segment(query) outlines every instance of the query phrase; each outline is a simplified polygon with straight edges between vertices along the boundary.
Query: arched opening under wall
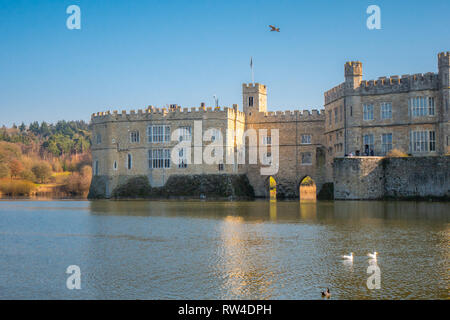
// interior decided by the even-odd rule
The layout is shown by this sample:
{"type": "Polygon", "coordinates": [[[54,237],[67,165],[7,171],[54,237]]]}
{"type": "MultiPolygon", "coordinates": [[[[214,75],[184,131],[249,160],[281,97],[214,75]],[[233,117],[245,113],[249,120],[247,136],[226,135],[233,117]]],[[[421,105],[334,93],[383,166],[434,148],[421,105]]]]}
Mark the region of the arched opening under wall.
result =
{"type": "Polygon", "coordinates": [[[314,181],[311,177],[307,176],[301,180],[299,187],[299,193],[300,201],[316,201],[316,185],[314,181]]]}
{"type": "Polygon", "coordinates": [[[276,181],[271,175],[269,178],[269,193],[270,201],[276,201],[277,195],[277,189],[276,191],[277,185],[276,181]]]}

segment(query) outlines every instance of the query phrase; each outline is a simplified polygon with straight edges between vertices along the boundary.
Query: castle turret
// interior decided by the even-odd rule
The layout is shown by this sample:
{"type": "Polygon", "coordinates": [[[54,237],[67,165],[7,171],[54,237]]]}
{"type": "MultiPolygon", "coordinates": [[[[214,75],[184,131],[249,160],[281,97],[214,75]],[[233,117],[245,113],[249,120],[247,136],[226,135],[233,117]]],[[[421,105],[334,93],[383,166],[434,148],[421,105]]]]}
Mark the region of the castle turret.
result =
{"type": "Polygon", "coordinates": [[[254,83],[246,84],[244,83],[242,87],[243,89],[243,109],[244,113],[248,114],[252,112],[267,112],[267,90],[266,86],[258,83],[254,83]]]}
{"type": "Polygon", "coordinates": [[[450,52],[442,52],[438,54],[438,64],[439,74],[440,84],[441,88],[445,89],[449,89],[450,87],[450,52]]]}
{"type": "Polygon", "coordinates": [[[439,85],[441,95],[442,107],[441,129],[442,139],[441,145],[442,147],[442,151],[444,154],[450,152],[450,52],[442,52],[438,54],[439,85]]]}
{"type": "Polygon", "coordinates": [[[362,63],[358,61],[353,61],[351,62],[346,62],[345,67],[345,82],[347,87],[350,88],[358,88],[362,80],[362,63]]]}

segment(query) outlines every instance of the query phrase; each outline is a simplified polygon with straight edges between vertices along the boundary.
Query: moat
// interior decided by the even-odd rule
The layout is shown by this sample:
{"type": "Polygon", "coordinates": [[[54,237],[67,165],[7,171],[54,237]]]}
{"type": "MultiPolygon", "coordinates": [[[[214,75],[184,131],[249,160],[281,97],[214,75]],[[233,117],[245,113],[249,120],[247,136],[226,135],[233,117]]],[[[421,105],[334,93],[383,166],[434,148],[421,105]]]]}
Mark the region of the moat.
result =
{"type": "Polygon", "coordinates": [[[281,202],[257,201],[247,202],[169,201],[17,201],[1,200],[0,205],[0,299],[260,299],[321,299],[320,291],[329,286],[333,299],[448,299],[450,282],[450,202],[378,201],[323,201],[311,202],[285,201],[281,202]],[[368,290],[367,284],[368,252],[379,251],[378,264],[381,275],[381,289],[368,290]],[[81,290],[68,290],[66,286],[68,265],[78,265],[81,270],[81,290]],[[355,257],[352,263],[344,262],[340,256],[354,252],[355,257]]]}

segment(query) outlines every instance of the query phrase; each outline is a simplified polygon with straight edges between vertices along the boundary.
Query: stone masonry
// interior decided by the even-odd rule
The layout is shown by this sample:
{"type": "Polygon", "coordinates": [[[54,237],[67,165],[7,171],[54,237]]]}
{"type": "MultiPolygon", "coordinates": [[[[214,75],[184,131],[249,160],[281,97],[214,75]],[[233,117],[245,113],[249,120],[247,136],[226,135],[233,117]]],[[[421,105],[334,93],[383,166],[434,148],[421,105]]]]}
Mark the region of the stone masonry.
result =
{"type": "MultiPolygon", "coordinates": [[[[142,110],[98,112],[92,115],[93,159],[93,182],[96,192],[108,198],[116,187],[127,182],[131,177],[146,176],[152,188],[164,186],[170,176],[219,174],[226,175],[246,174],[258,197],[269,197],[269,175],[261,174],[261,168],[272,165],[274,147],[279,146],[279,160],[276,172],[272,175],[276,182],[278,197],[299,198],[299,185],[304,178],[310,176],[315,182],[319,193],[324,183],[333,182],[333,160],[351,154],[363,154],[366,150],[378,157],[383,156],[391,149],[398,149],[414,156],[434,156],[446,154],[450,151],[449,93],[450,89],[450,52],[443,52],[438,55],[438,73],[431,73],[399,76],[381,77],[377,80],[363,81],[362,62],[346,62],[345,67],[345,82],[324,93],[325,110],[301,110],[269,112],[267,104],[267,86],[258,83],[242,85],[243,113],[238,106],[209,108],[202,103],[199,108],[185,108],[175,105],[165,108],[148,107],[142,110]],[[224,156],[212,164],[198,163],[192,158],[190,163],[174,163],[167,154],[183,139],[170,140],[171,134],[180,127],[189,133],[183,138],[193,141],[192,150],[199,150],[203,153],[210,153],[210,144],[219,140],[219,135],[223,136],[224,156]],[[257,164],[248,164],[250,154],[255,151],[248,146],[250,139],[247,134],[251,131],[256,132],[256,148],[264,146],[266,152],[257,154],[257,164]],[[240,150],[244,150],[246,162],[242,165],[237,163],[240,150]],[[199,133],[201,138],[208,131],[210,136],[199,144],[194,136],[199,133]],[[279,133],[279,138],[276,142],[275,128],[279,133]],[[228,158],[233,158],[235,162],[229,163],[228,158]],[[196,127],[200,122],[201,128],[196,131],[196,127]],[[95,181],[102,181],[98,186],[95,181]]],[[[374,184],[371,191],[376,198],[383,192],[374,184]]],[[[371,171],[367,168],[360,167],[354,172],[371,171]]],[[[370,184],[371,177],[367,176],[364,181],[370,184]]],[[[361,176],[354,176],[346,179],[355,180],[361,176]]],[[[370,167],[370,161],[363,164],[370,167]]]]}

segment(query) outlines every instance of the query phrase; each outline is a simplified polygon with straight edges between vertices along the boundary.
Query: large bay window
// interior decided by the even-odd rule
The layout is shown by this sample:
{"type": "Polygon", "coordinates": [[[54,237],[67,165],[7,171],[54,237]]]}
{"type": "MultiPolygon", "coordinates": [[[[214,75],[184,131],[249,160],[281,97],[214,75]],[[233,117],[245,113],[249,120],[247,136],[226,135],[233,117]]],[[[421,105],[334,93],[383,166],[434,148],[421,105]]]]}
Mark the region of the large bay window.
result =
{"type": "Polygon", "coordinates": [[[170,126],[164,125],[153,125],[155,126],[150,126],[147,128],[147,132],[148,142],[151,143],[157,143],[170,142],[170,126]]]}
{"type": "Polygon", "coordinates": [[[166,168],[170,168],[171,163],[170,156],[170,149],[152,149],[148,151],[149,159],[149,168],[151,169],[166,168]]]}
{"type": "Polygon", "coordinates": [[[409,107],[410,113],[412,117],[429,116],[434,116],[435,114],[435,101],[434,97],[427,97],[419,96],[421,97],[416,97],[410,98],[409,103],[409,107]]]}
{"type": "Polygon", "coordinates": [[[429,152],[436,151],[436,142],[435,131],[430,131],[424,130],[426,131],[412,131],[411,134],[411,151],[414,152],[429,152]]]}

